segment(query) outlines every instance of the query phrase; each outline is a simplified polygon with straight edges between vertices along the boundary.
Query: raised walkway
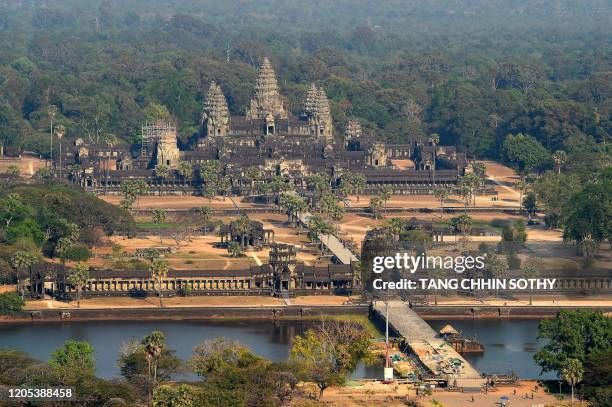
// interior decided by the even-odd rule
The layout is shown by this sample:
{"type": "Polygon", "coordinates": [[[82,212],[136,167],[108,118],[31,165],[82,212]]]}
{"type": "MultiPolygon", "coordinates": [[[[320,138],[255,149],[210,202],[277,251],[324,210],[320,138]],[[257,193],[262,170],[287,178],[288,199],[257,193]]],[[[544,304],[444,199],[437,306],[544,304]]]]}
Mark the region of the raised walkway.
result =
{"type": "MultiPolygon", "coordinates": [[[[468,362],[448,343],[438,336],[437,332],[419,316],[404,301],[388,301],[389,326],[401,336],[421,362],[431,373],[437,379],[445,379],[450,385],[454,384],[458,387],[481,387],[485,382],[478,371],[468,362]],[[455,362],[461,361],[460,366],[455,362]]],[[[386,313],[386,306],[384,301],[376,301],[373,308],[384,321],[386,313]]]]}
{"type": "MultiPolygon", "coordinates": [[[[345,264],[349,264],[353,262],[357,262],[358,258],[338,240],[335,236],[327,234],[322,234],[317,236],[322,243],[337,259],[340,263],[345,264]]],[[[309,212],[304,212],[298,216],[300,222],[306,226],[308,225],[309,221],[312,216],[309,212]]]]}

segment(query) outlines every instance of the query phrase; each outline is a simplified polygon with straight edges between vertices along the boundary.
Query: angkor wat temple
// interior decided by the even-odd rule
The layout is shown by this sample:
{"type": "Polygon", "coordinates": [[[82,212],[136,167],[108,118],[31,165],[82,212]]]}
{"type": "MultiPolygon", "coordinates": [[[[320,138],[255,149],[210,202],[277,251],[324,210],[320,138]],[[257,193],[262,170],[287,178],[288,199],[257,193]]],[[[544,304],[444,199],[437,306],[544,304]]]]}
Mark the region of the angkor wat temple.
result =
{"type": "Polygon", "coordinates": [[[264,183],[276,176],[282,176],[298,190],[306,187],[306,177],[316,173],[328,175],[332,187],[339,184],[342,174],[347,172],[364,174],[366,182],[363,194],[376,194],[386,185],[396,194],[413,194],[432,193],[437,186],[453,187],[465,170],[467,158],[453,147],[436,145],[432,140],[418,140],[408,135],[409,142],[402,144],[387,143],[374,133],[363,131],[359,121],[351,120],[345,124],[345,135],[334,134],[334,127],[327,95],[322,88],[312,83],[306,95],[302,113],[297,116],[292,115],[285,98],[280,94],[274,70],[268,59],[264,59],[259,69],[253,97],[243,116],[230,116],[226,98],[220,86],[212,81],[205,99],[199,136],[190,149],[180,150],[177,143],[177,125],[172,122],[159,121],[142,126],[141,142],[137,145],[123,144],[88,144],[79,138],[63,158],[63,163],[70,178],[88,190],[96,192],[118,193],[122,180],[141,179],[154,188],[149,188],[149,193],[172,194],[200,194],[204,183],[198,170],[204,161],[215,160],[219,163],[219,175],[230,183],[228,193],[245,194],[253,189],[253,178],[246,175],[249,169],[254,169],[258,176],[257,182],[264,183]],[[179,172],[181,162],[189,162],[193,171],[191,175],[179,172]],[[155,171],[162,164],[169,172],[161,178],[155,171]]]}

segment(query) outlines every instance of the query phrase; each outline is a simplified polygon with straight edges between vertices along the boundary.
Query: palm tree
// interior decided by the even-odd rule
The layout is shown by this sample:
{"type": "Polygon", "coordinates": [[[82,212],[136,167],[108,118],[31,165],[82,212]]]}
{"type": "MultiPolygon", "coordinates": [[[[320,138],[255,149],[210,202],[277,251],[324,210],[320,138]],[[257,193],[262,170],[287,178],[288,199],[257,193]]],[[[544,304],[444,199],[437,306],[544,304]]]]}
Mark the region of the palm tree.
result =
{"type": "Polygon", "coordinates": [[[161,259],[157,258],[152,261],[149,267],[149,271],[151,276],[155,283],[155,287],[159,298],[160,304],[160,308],[163,307],[161,286],[163,281],[167,278],[168,272],[169,271],[167,263],[161,259]]]}
{"type": "Polygon", "coordinates": [[[561,150],[557,150],[553,155],[552,157],[557,167],[558,173],[559,174],[561,173],[561,169],[563,165],[567,162],[567,154],[565,151],[561,150]]]}
{"type": "Polygon", "coordinates": [[[63,125],[58,125],[55,132],[58,138],[59,148],[59,175],[61,179],[62,173],[62,144],[61,140],[63,137],[65,133],[65,129],[63,125]]]}
{"type": "Polygon", "coordinates": [[[158,234],[160,238],[160,243],[163,243],[161,232],[161,224],[165,222],[167,217],[167,214],[165,209],[154,209],[152,213],[153,222],[158,225],[158,234]]]}
{"type": "Polygon", "coordinates": [[[162,354],[166,349],[165,337],[162,331],[155,331],[143,338],[142,342],[148,363],[148,377],[152,384],[152,388],[156,387],[158,364],[159,360],[162,354]]]}
{"type": "Polygon", "coordinates": [[[208,224],[212,216],[212,209],[208,206],[203,206],[198,209],[198,211],[204,225],[204,235],[207,235],[208,228],[208,224]]]}
{"type": "Polygon", "coordinates": [[[449,190],[445,188],[435,189],[434,195],[436,198],[440,203],[441,210],[440,217],[441,218],[443,217],[444,209],[444,202],[448,199],[449,195],[449,190]]]}
{"type": "Polygon", "coordinates": [[[567,360],[566,365],[561,372],[565,380],[570,384],[571,388],[571,403],[573,406],[574,398],[574,389],[576,384],[583,380],[584,369],[583,366],[579,359],[571,358],[567,360]]]}
{"type": "Polygon", "coordinates": [[[13,253],[10,258],[10,263],[12,267],[15,271],[17,278],[17,290],[19,294],[23,297],[23,289],[21,286],[21,280],[23,275],[23,271],[27,269],[31,272],[31,266],[37,263],[39,259],[37,255],[23,250],[18,250],[13,253]]]}
{"type": "MultiPolygon", "coordinates": [[[[536,278],[539,274],[540,267],[539,262],[535,259],[529,259],[528,261],[524,262],[524,264],[521,271],[525,278],[530,279],[536,278]]],[[[532,305],[532,292],[530,289],[529,294],[529,305],[532,305]]]]}
{"type": "MultiPolygon", "coordinates": [[[[163,190],[164,184],[164,179],[168,177],[170,169],[169,167],[163,164],[160,164],[155,167],[155,174],[161,181],[161,187],[163,190]]],[[[160,189],[160,193],[161,195],[161,191],[160,189]]]]}
{"type": "Polygon", "coordinates": [[[403,231],[404,226],[404,222],[405,221],[400,218],[392,218],[388,220],[387,225],[388,229],[393,233],[396,241],[399,241],[401,232],[403,231]]]}
{"type": "Polygon", "coordinates": [[[361,174],[355,174],[352,180],[353,182],[353,186],[356,196],[357,202],[359,202],[360,198],[360,193],[365,189],[366,183],[366,179],[364,175],[360,173],[361,174]]]}
{"type": "Polygon", "coordinates": [[[519,212],[523,213],[522,212],[523,208],[523,196],[525,191],[527,187],[526,183],[522,180],[518,180],[515,185],[517,190],[518,190],[520,195],[519,200],[519,212]]]}
{"type": "Polygon", "coordinates": [[[181,176],[183,180],[183,187],[186,183],[186,179],[191,177],[193,173],[193,169],[192,164],[186,161],[181,161],[178,167],[178,171],[181,176]]]}
{"type": "Polygon", "coordinates": [[[245,239],[248,235],[251,229],[250,219],[245,214],[238,219],[234,223],[235,231],[239,234],[241,241],[240,248],[241,246],[241,251],[245,251],[245,239]]]}
{"type": "Polygon", "coordinates": [[[54,105],[50,105],[48,109],[48,115],[50,119],[50,157],[52,161],[53,159],[53,137],[54,131],[53,122],[58,110],[56,106],[54,105]]]}
{"type": "Polygon", "coordinates": [[[82,291],[90,277],[89,270],[89,266],[84,262],[78,262],[68,276],[68,282],[76,288],[77,292],[77,307],[80,308],[80,302],[82,291]]]}
{"type": "Polygon", "coordinates": [[[110,162],[111,157],[112,153],[112,149],[118,142],[118,140],[116,136],[112,135],[108,135],[106,138],[105,143],[107,146],[109,150],[107,155],[106,176],[105,189],[105,193],[106,195],[109,180],[110,162]]]}

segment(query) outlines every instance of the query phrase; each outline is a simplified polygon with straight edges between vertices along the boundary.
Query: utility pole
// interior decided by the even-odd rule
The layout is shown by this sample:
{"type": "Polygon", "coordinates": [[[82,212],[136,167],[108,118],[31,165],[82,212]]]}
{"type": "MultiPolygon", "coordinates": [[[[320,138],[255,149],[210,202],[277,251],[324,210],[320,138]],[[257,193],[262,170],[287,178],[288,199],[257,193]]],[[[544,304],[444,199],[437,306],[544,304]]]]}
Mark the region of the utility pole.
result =
{"type": "Polygon", "coordinates": [[[53,122],[57,112],[57,109],[55,105],[50,105],[48,110],[48,114],[50,118],[50,157],[52,161],[53,159],[53,130],[54,132],[53,122]]]}
{"type": "Polygon", "coordinates": [[[61,141],[64,134],[64,130],[63,126],[59,126],[57,130],[57,134],[59,145],[59,173],[60,179],[62,176],[62,143],[61,141]]]}

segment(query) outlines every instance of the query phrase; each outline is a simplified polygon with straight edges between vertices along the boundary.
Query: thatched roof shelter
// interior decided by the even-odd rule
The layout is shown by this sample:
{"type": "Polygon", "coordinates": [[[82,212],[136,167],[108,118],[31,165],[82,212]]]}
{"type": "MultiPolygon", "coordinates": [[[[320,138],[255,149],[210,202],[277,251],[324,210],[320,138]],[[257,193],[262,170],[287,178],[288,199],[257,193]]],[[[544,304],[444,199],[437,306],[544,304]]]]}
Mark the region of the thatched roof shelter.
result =
{"type": "Polygon", "coordinates": [[[452,325],[448,324],[447,323],[439,332],[440,334],[444,336],[445,335],[458,335],[459,333],[452,325]]]}

